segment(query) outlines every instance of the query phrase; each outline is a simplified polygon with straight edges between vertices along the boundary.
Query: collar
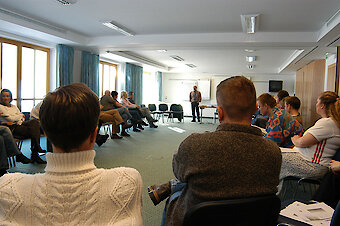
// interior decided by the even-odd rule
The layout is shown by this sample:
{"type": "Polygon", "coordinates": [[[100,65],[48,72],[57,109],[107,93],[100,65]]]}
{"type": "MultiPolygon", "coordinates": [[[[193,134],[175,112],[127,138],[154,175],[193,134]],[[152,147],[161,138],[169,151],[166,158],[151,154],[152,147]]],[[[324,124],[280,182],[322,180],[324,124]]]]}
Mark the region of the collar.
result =
{"type": "Polygon", "coordinates": [[[94,164],[95,151],[93,150],[87,150],[89,151],[84,151],[69,153],[47,153],[46,156],[47,164],[45,170],[48,173],[69,173],[73,172],[86,171],[96,169],[96,167],[94,164]]]}
{"type": "Polygon", "coordinates": [[[256,135],[261,136],[263,136],[261,130],[257,128],[250,125],[233,124],[231,123],[222,123],[217,127],[216,131],[223,131],[240,132],[247,133],[256,135]]]}

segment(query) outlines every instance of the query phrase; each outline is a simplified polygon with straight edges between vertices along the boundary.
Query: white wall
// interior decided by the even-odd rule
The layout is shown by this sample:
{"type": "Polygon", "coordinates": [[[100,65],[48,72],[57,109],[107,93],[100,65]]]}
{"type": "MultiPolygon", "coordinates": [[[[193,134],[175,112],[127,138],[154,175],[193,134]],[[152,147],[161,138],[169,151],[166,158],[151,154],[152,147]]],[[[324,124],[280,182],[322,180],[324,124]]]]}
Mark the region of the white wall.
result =
{"type": "MultiPolygon", "coordinates": [[[[169,105],[174,103],[182,105],[184,110],[184,114],[190,116],[191,114],[191,106],[189,100],[189,93],[183,93],[179,89],[178,82],[182,80],[183,81],[191,81],[207,79],[211,79],[211,94],[210,92],[211,99],[206,101],[202,101],[201,105],[216,105],[216,98],[215,94],[217,85],[222,81],[227,78],[232,76],[227,75],[225,76],[216,76],[201,74],[188,74],[166,73],[163,72],[163,102],[169,104],[169,105]]],[[[269,86],[269,80],[283,80],[283,89],[287,90],[290,95],[294,95],[295,89],[295,74],[293,75],[268,75],[258,76],[246,76],[253,81],[257,92],[257,97],[263,93],[268,92],[269,86]]],[[[204,117],[213,117],[214,109],[206,109],[202,112],[204,117]]],[[[272,93],[270,94],[274,95],[277,93],[272,93]]]]}

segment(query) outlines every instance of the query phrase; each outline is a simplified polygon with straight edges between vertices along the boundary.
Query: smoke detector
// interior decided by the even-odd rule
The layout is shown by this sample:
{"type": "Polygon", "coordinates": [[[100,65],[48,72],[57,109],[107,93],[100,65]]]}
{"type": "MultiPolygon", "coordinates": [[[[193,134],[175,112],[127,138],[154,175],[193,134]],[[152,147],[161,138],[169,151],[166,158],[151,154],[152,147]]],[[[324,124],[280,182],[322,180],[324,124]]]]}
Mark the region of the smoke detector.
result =
{"type": "Polygon", "coordinates": [[[58,2],[62,4],[63,5],[70,5],[74,4],[79,0],[55,0],[58,2]]]}

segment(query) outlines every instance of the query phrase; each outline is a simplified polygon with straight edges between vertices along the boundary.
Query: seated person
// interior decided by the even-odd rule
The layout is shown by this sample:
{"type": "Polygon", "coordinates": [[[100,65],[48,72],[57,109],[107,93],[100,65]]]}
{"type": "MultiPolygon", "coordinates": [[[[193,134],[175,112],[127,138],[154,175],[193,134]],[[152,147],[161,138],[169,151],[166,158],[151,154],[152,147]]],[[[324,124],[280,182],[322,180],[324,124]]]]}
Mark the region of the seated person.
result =
{"type": "Polygon", "coordinates": [[[131,121],[133,125],[133,131],[135,132],[139,132],[145,129],[141,126],[143,125],[147,125],[146,126],[148,125],[142,120],[142,116],[140,112],[134,111],[126,106],[118,102],[118,92],[114,91],[112,91],[111,94],[115,102],[116,106],[120,108],[123,107],[131,116],[130,122],[131,121]]]}
{"type": "Polygon", "coordinates": [[[301,103],[299,98],[295,96],[290,96],[292,97],[286,97],[285,100],[285,110],[302,125],[302,117],[299,111],[301,103]]]}
{"type": "Polygon", "coordinates": [[[256,104],[257,110],[255,113],[254,115],[253,113],[251,124],[265,129],[266,127],[267,122],[268,120],[268,116],[264,116],[260,114],[260,111],[258,107],[258,104],[256,104]]]}
{"type": "Polygon", "coordinates": [[[16,144],[11,132],[9,128],[5,126],[0,126],[0,177],[4,175],[9,167],[8,161],[8,157],[16,156],[16,161],[25,164],[31,163],[31,160],[29,159],[20,152],[16,144]]]}
{"type": "MultiPolygon", "coordinates": [[[[128,95],[128,96],[127,100],[125,96],[125,99],[122,101],[127,104],[135,104],[136,106],[141,112],[143,116],[144,117],[146,118],[149,124],[150,128],[155,128],[159,127],[157,126],[153,123],[159,121],[157,120],[152,117],[149,109],[145,107],[141,107],[135,103],[134,98],[134,92],[130,91],[128,95]]],[[[125,105],[124,103],[123,105],[125,105]]]]}
{"type": "Polygon", "coordinates": [[[132,120],[132,116],[129,112],[127,108],[122,105],[112,97],[110,91],[108,90],[106,90],[104,95],[100,100],[100,104],[102,105],[101,110],[102,111],[104,111],[117,110],[120,115],[124,121],[124,125],[123,123],[122,128],[121,136],[131,136],[125,130],[131,127],[127,122],[128,120],[132,120]]]}
{"type": "Polygon", "coordinates": [[[45,173],[32,175],[19,173],[7,174],[0,178],[0,194],[6,194],[6,198],[0,198],[0,217],[2,225],[44,225],[48,224],[73,225],[142,225],[142,196],[142,183],[140,174],[135,169],[122,167],[111,169],[98,169],[94,164],[95,151],[93,149],[96,137],[98,120],[100,108],[97,95],[90,90],[86,85],[78,83],[61,87],[54,91],[47,94],[40,109],[40,119],[43,129],[53,145],[53,153],[46,153],[47,163],[45,173]]]}
{"type": "Polygon", "coordinates": [[[284,101],[285,103],[285,98],[288,97],[289,97],[289,93],[285,90],[280,90],[277,94],[276,98],[275,96],[276,102],[280,107],[282,109],[284,109],[285,106],[284,101]]]}
{"type": "Polygon", "coordinates": [[[31,161],[40,164],[46,164],[46,161],[42,160],[39,156],[39,152],[45,153],[46,151],[42,150],[40,146],[40,134],[41,136],[40,128],[40,124],[38,120],[34,119],[29,120],[25,122],[25,116],[19,110],[16,106],[11,104],[12,100],[12,95],[11,91],[7,89],[3,89],[1,92],[0,107],[0,111],[2,115],[7,121],[6,125],[9,127],[13,135],[14,136],[18,136],[31,139],[31,161]]]}
{"type": "Polygon", "coordinates": [[[260,111],[261,114],[269,117],[266,127],[266,133],[265,137],[277,143],[281,147],[292,147],[294,146],[290,138],[296,135],[302,135],[303,131],[302,125],[292,117],[289,113],[284,110],[279,108],[276,104],[275,100],[269,93],[265,93],[260,95],[257,100],[260,111]]]}
{"type": "MultiPolygon", "coordinates": [[[[125,129],[129,128],[133,125],[130,125],[124,122],[118,111],[119,110],[113,109],[105,111],[103,111],[101,110],[100,113],[99,120],[103,122],[103,123],[107,122],[111,122],[112,126],[112,132],[111,139],[122,139],[122,136],[117,135],[120,131],[119,125],[122,125],[122,135],[127,136],[125,135],[129,136],[129,134],[124,134],[128,132],[125,131],[125,129]]],[[[101,106],[101,109],[103,108],[102,104],[101,106]]]]}
{"type": "Polygon", "coordinates": [[[217,107],[220,123],[215,132],[195,133],[186,138],[180,145],[173,157],[173,173],[180,182],[173,181],[160,186],[156,185],[149,187],[149,193],[156,205],[160,200],[153,199],[158,196],[163,199],[168,195],[172,194],[166,206],[162,225],[181,225],[185,214],[192,206],[205,201],[252,197],[276,193],[279,179],[281,160],[281,153],[279,148],[274,142],[263,137],[260,129],[251,126],[251,119],[256,110],[256,92],[253,83],[248,79],[242,76],[237,76],[226,79],[219,84],[216,91],[217,107]],[[176,185],[175,189],[171,189],[171,185],[176,185]]]}
{"type": "Polygon", "coordinates": [[[308,129],[303,135],[304,136],[296,135],[291,138],[292,141],[295,146],[294,149],[298,152],[288,153],[283,153],[283,158],[280,179],[290,176],[313,178],[322,178],[328,170],[329,164],[340,145],[340,102],[338,99],[337,101],[338,95],[334,92],[327,91],[322,93],[317,100],[316,107],[316,111],[322,118],[317,121],[314,126],[308,129]]]}

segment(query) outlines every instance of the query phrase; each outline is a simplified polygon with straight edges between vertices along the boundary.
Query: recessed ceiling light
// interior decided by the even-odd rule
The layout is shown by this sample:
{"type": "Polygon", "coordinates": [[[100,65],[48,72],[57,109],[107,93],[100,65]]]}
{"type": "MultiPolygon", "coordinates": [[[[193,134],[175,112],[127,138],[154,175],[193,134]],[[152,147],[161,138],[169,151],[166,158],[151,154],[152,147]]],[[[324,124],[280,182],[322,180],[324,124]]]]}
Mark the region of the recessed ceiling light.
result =
{"type": "Polygon", "coordinates": [[[127,36],[134,36],[134,34],[131,34],[133,33],[127,30],[128,29],[121,27],[123,26],[118,25],[113,21],[109,21],[111,22],[103,22],[102,24],[121,33],[127,36]]]}
{"type": "Polygon", "coordinates": [[[252,62],[256,60],[256,56],[246,56],[246,61],[248,62],[252,62]]]}
{"type": "Polygon", "coordinates": [[[168,51],[164,49],[161,49],[156,51],[161,52],[163,53],[168,51]]]}
{"type": "Polygon", "coordinates": [[[257,51],[253,49],[244,49],[244,51],[248,52],[252,52],[250,53],[257,51]]]}
{"type": "Polygon", "coordinates": [[[78,1],[76,0],[55,0],[58,2],[64,5],[71,5],[76,3],[78,1]]]}
{"type": "Polygon", "coordinates": [[[241,20],[243,32],[250,34],[251,34],[255,33],[258,28],[259,20],[259,14],[250,14],[246,15],[241,15],[241,20]]]}

